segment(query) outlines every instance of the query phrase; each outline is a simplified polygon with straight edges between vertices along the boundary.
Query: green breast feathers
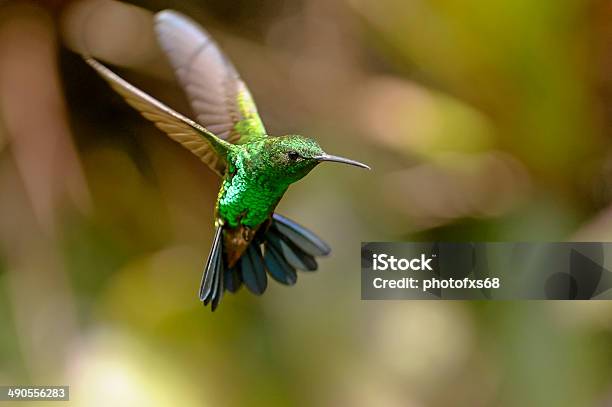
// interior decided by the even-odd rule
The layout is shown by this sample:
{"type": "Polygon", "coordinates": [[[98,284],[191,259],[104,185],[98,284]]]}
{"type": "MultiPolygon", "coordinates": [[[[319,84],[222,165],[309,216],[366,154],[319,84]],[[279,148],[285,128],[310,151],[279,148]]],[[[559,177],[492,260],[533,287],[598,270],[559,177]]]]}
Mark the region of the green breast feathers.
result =
{"type": "Polygon", "coordinates": [[[277,173],[261,163],[261,158],[258,150],[265,148],[262,143],[252,143],[249,149],[239,148],[236,154],[231,154],[228,158],[228,172],[222,183],[217,202],[217,217],[221,219],[223,223],[233,228],[242,225],[254,229],[267,220],[289,186],[289,182],[284,181],[277,173]]]}

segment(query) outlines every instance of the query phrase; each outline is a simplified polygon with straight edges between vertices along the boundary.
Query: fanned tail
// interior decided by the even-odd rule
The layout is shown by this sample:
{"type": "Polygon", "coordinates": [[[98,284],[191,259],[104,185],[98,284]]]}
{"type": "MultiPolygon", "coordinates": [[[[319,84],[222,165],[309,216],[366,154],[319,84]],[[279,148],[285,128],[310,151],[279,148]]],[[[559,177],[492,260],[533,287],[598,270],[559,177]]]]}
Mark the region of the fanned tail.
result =
{"type": "Polygon", "coordinates": [[[297,280],[297,270],[310,272],[318,269],[316,257],[328,256],[332,249],[321,239],[308,229],[285,217],[275,213],[268,228],[260,230],[253,241],[234,267],[228,269],[224,267],[222,227],[217,227],[211,250],[206,265],[200,291],[200,300],[207,306],[210,302],[212,312],[216,309],[222,297],[224,290],[234,293],[244,284],[253,294],[260,295],[264,293],[267,287],[267,275],[279,282],[286,285],[294,285],[297,280]],[[263,255],[261,249],[263,245],[263,255]]]}

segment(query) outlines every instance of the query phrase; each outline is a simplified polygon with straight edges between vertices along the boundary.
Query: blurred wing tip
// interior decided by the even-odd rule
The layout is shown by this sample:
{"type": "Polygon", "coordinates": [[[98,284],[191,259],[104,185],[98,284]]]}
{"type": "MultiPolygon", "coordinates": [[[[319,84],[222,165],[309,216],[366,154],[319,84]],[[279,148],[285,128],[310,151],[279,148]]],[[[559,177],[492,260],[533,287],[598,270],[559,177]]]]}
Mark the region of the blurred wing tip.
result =
{"type": "Polygon", "coordinates": [[[154,18],[155,22],[170,21],[175,20],[178,18],[188,18],[183,14],[179,12],[172,9],[165,9],[158,12],[154,15],[154,18]]]}
{"type": "Polygon", "coordinates": [[[175,10],[170,9],[166,9],[156,13],[154,16],[154,24],[156,30],[167,28],[183,26],[183,28],[187,28],[192,30],[196,29],[200,31],[204,31],[204,29],[190,17],[182,13],[175,10]]]}

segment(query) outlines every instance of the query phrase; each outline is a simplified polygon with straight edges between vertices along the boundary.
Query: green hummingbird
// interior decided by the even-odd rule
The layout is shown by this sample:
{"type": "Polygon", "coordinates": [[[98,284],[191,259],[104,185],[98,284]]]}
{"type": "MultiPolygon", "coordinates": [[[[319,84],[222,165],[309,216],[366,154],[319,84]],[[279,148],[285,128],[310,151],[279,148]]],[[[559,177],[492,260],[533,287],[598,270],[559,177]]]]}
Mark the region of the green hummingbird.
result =
{"type": "Polygon", "coordinates": [[[267,287],[267,274],[280,283],[293,286],[297,279],[296,270],[313,271],[317,269],[316,257],[329,255],[331,248],[312,232],[293,221],[274,212],[278,203],[291,184],[301,179],[320,163],[325,161],[338,162],[368,169],[367,165],[353,160],[328,154],[312,139],[297,135],[270,137],[267,133],[249,91],[232,64],[205,30],[191,19],[176,11],[164,10],[155,15],[155,31],[158,40],[189,100],[197,121],[189,119],[129,83],[91,57],[83,57],[128,103],[170,137],[194,153],[222,179],[215,207],[215,233],[201,282],[199,296],[204,305],[210,304],[213,311],[217,308],[225,290],[235,293],[243,284],[254,294],[261,295],[267,287]]]}

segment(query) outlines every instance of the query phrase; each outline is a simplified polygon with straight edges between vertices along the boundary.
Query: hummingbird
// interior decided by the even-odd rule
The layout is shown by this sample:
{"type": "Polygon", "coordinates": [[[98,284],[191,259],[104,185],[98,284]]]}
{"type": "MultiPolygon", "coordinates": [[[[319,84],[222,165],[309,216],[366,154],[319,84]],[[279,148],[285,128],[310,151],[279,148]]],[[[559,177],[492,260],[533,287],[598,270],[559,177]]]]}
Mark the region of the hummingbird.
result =
{"type": "Polygon", "coordinates": [[[214,210],[214,237],[204,270],[199,291],[199,299],[206,307],[209,303],[213,312],[218,306],[226,290],[234,294],[243,284],[255,295],[263,294],[267,286],[267,275],[284,285],[294,285],[297,279],[297,271],[315,271],[318,267],[316,258],[329,255],[331,251],[329,245],[307,228],[275,212],[275,208],[291,184],[301,179],[322,162],[335,162],[370,169],[366,164],[326,153],[315,140],[299,135],[269,136],[258,113],[252,96],[233,65],[205,29],[188,17],[174,10],[164,10],[154,15],[154,27],[157,39],[188,99],[195,116],[193,120],[177,112],[128,82],[89,55],[82,58],[129,104],[169,136],[196,155],[222,179],[214,210]]]}

